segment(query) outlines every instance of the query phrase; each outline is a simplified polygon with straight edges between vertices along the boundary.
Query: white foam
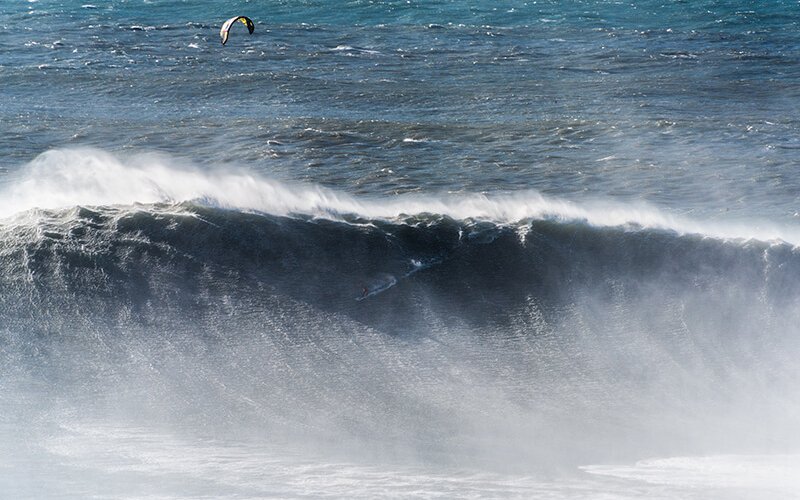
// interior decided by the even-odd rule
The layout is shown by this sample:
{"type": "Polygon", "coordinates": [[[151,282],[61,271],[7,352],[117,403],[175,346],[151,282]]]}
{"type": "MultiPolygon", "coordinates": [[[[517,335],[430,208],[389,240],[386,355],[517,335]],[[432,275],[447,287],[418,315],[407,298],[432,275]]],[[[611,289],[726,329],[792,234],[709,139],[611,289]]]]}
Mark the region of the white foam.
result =
{"type": "Polygon", "coordinates": [[[577,221],[600,227],[623,227],[634,230],[644,228],[669,230],[684,234],[697,234],[716,238],[787,242],[795,245],[800,244],[800,229],[761,221],[738,222],[700,221],[670,214],[643,203],[635,204],[593,200],[578,203],[546,196],[532,190],[495,194],[412,194],[377,198],[360,198],[316,185],[283,183],[248,171],[235,169],[215,170],[202,169],[163,155],[147,154],[121,158],[96,148],[49,150],[24,167],[0,192],[0,217],[5,218],[36,208],[55,209],[79,206],[110,206],[165,203],[170,204],[192,201],[215,207],[280,215],[298,214],[336,219],[349,214],[371,219],[389,219],[418,214],[437,214],[459,219],[476,219],[510,224],[522,221],[546,219],[567,222],[577,221]]]}
{"type": "Polygon", "coordinates": [[[631,465],[598,465],[581,467],[585,471],[595,475],[640,481],[651,484],[697,488],[765,489],[796,492],[800,491],[800,455],[713,455],[715,456],[658,458],[639,461],[631,465]]]}

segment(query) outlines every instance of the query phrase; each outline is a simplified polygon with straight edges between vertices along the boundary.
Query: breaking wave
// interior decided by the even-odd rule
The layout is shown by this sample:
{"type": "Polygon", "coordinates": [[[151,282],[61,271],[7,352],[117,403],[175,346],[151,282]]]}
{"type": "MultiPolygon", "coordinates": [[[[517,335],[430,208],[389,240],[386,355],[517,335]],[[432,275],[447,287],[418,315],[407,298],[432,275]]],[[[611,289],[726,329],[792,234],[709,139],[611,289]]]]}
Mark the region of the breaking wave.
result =
{"type": "Polygon", "coordinates": [[[591,226],[668,230],[683,234],[696,234],[717,238],[777,240],[798,244],[800,237],[796,228],[779,226],[763,221],[736,221],[705,223],[666,213],[644,204],[624,204],[590,199],[579,203],[547,197],[531,190],[497,195],[473,194],[405,195],[388,198],[359,198],[318,186],[283,183],[242,170],[202,170],[186,162],[156,154],[142,154],[123,159],[100,150],[83,148],[49,151],[39,156],[21,171],[11,185],[2,190],[0,201],[0,217],[6,217],[35,208],[49,209],[82,206],[100,206],[144,204],[173,204],[191,202],[210,207],[279,215],[296,215],[343,220],[351,218],[395,220],[422,214],[444,216],[455,220],[476,219],[502,224],[515,223],[526,220],[581,221],[591,226]]]}
{"type": "MultiPolygon", "coordinates": [[[[127,163],[101,152],[57,151],[42,156],[4,190],[0,239],[0,396],[19,418],[49,419],[60,429],[97,428],[97,421],[173,433],[220,436],[361,460],[438,463],[528,471],[691,454],[791,452],[797,444],[786,437],[800,419],[797,397],[800,257],[787,230],[774,239],[665,216],[653,209],[581,205],[526,193],[494,197],[473,195],[362,200],[322,188],[284,184],[245,173],[217,174],[167,164],[161,156],[140,156],[127,163]]],[[[67,453],[59,442],[42,445],[67,453]]]]}

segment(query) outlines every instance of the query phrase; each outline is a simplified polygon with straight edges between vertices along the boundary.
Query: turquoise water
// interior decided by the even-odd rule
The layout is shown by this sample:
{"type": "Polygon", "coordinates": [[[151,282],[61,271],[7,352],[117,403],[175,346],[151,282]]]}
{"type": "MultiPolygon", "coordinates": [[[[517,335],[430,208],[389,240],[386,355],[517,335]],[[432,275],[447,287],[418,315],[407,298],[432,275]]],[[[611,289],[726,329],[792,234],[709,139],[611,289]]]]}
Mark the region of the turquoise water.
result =
{"type": "Polygon", "coordinates": [[[800,4],[796,1],[291,1],[6,0],[0,8],[0,437],[0,492],[14,498],[290,498],[311,497],[788,498],[798,492],[800,308],[800,207],[800,4]],[[219,25],[238,13],[254,19],[254,34],[236,24],[225,47],[220,44],[219,25]]]}

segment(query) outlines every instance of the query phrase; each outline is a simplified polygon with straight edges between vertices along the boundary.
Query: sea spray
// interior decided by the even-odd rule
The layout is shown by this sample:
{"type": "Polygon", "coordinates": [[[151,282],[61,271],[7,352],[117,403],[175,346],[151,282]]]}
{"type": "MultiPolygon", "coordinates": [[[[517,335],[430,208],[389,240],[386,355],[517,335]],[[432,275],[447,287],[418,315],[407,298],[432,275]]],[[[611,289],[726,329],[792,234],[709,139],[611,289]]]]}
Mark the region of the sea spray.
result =
{"type": "Polygon", "coordinates": [[[153,153],[120,157],[98,149],[81,148],[47,151],[27,165],[1,190],[0,215],[7,217],[32,209],[55,209],[76,206],[121,206],[163,204],[197,203],[205,206],[278,215],[295,215],[342,220],[356,218],[397,220],[424,214],[449,217],[458,220],[474,219],[503,224],[521,223],[530,220],[576,221],[599,227],[621,227],[631,230],[654,229],[719,238],[797,244],[800,240],[800,231],[792,225],[780,225],[764,220],[696,220],[683,215],[675,215],[642,202],[624,204],[608,200],[569,200],[546,196],[533,190],[488,194],[413,194],[388,197],[359,197],[314,185],[282,182],[243,169],[201,169],[188,162],[153,153]]]}

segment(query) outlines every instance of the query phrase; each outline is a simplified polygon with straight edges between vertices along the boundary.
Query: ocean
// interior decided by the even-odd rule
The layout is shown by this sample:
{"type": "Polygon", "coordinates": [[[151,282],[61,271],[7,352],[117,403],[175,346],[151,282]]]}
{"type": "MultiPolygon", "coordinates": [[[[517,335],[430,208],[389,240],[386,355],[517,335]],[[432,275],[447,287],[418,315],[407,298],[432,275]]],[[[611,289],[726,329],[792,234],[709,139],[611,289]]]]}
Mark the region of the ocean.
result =
{"type": "Polygon", "coordinates": [[[5,0],[0,7],[0,497],[12,499],[384,498],[735,498],[800,498],[800,13],[800,1],[423,0],[5,0]],[[255,32],[236,22],[224,47],[219,26],[236,14],[252,18],[255,32]]]}

